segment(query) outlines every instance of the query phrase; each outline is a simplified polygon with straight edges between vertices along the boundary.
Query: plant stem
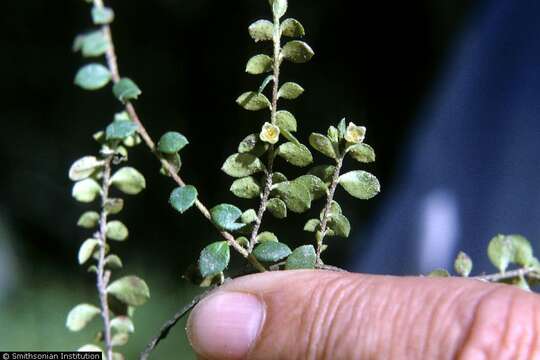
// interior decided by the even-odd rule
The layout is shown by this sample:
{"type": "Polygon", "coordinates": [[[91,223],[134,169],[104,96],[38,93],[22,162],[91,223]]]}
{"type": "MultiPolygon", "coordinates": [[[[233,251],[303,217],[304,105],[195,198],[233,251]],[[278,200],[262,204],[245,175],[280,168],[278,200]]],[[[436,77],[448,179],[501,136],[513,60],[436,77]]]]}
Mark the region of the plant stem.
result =
{"type": "Polygon", "coordinates": [[[104,325],[104,335],[105,351],[108,359],[112,359],[112,346],[111,335],[110,314],[107,296],[107,288],[110,278],[110,271],[105,271],[105,261],[107,240],[106,236],[107,220],[107,212],[105,209],[106,203],[108,200],[110,184],[109,184],[111,173],[111,166],[113,155],[107,155],[104,164],[102,183],[101,204],[101,210],[98,235],[99,239],[99,249],[97,269],[97,286],[101,309],[101,313],[104,325]]]}
{"type": "MultiPolygon", "coordinates": [[[[176,172],[173,166],[167,160],[163,159],[157,150],[154,142],[148,133],[137,113],[132,103],[126,101],[125,108],[131,118],[138,126],[138,132],[147,146],[153,154],[157,157],[173,179],[180,187],[184,187],[186,184],[180,176],[176,172]]],[[[199,200],[194,203],[204,217],[210,221],[216,228],[220,234],[232,247],[252,264],[258,271],[262,272],[266,271],[263,265],[257,260],[245,249],[236,241],[233,235],[218,228],[211,219],[210,213],[207,207],[199,200]]],[[[106,58],[109,69],[112,75],[113,82],[116,83],[120,80],[120,76],[114,44],[111,31],[109,25],[103,25],[102,30],[105,36],[108,46],[106,53],[106,58]]],[[[93,0],[96,7],[104,8],[103,0],[93,0]]]]}
{"type": "Polygon", "coordinates": [[[515,270],[509,271],[502,273],[498,273],[473,277],[471,279],[476,279],[481,281],[490,282],[497,282],[511,279],[522,276],[532,278],[530,279],[540,280],[540,274],[536,268],[521,268],[515,270]]]}
{"type": "Polygon", "coordinates": [[[336,161],[336,165],[333,176],[331,185],[327,197],[327,201],[323,213],[321,224],[320,236],[317,236],[317,263],[322,265],[321,255],[324,238],[326,235],[328,228],[328,216],[332,203],[339,180],[340,173],[343,163],[344,157],[343,153],[336,161]]]}
{"type": "MultiPolygon", "coordinates": [[[[274,15],[273,51],[273,83],[271,109],[271,123],[275,125],[277,116],[279,84],[280,69],[281,61],[281,39],[280,20],[274,15]]],[[[273,171],[273,165],[275,157],[275,148],[272,143],[268,151],[268,162],[267,166],[265,186],[262,193],[261,200],[257,214],[257,218],[254,225],[250,238],[249,252],[253,251],[254,246],[257,244],[257,238],[264,214],[266,210],[273,183],[272,179],[273,171]]]]}

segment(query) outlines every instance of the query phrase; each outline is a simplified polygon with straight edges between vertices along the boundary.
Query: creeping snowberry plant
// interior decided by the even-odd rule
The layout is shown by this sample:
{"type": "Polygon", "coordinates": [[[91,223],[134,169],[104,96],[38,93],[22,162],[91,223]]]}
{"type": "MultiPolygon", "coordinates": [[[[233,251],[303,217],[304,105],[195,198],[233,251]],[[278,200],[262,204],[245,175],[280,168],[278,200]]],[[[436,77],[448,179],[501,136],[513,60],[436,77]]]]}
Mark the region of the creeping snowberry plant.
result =
{"type": "MultiPolygon", "coordinates": [[[[199,189],[182,179],[180,153],[190,142],[178,131],[168,131],[156,143],[146,130],[133,105],[142,92],[133,80],[120,76],[110,25],[114,19],[114,12],[99,0],[85,0],[92,4],[91,17],[97,29],[76,37],[73,48],[84,57],[99,59],[83,66],[75,76],[75,84],[85,90],[101,90],[112,82],[112,91],[122,107],[105,129],[93,135],[100,146],[98,154],[81,157],[72,166],[68,175],[74,182],[72,193],[76,200],[83,203],[99,202],[95,209],[84,212],[77,224],[90,231],[88,239],[83,242],[78,253],[78,262],[97,278],[98,305],[84,303],[74,307],[67,317],[67,327],[73,331],[79,331],[100,314],[104,325],[95,344],[84,345],[80,351],[102,351],[107,359],[123,359],[117,348],[127,343],[129,336],[134,330],[132,316],[135,308],[144,304],[151,296],[146,282],[134,275],[118,277],[113,273],[122,268],[122,259],[114,253],[128,237],[128,228],[117,218],[124,207],[123,195],[135,195],[147,188],[144,176],[127,163],[129,150],[143,143],[160,163],[162,174],[170,177],[177,187],[170,194],[171,211],[182,213],[192,209],[200,212],[218,232],[222,239],[203,248],[197,263],[198,283],[202,286],[219,286],[224,280],[232,252],[246,259],[253,271],[275,271],[283,269],[319,269],[340,270],[324,264],[323,255],[328,237],[348,237],[351,229],[349,221],[333,197],[340,187],[353,198],[368,200],[379,193],[381,187],[376,177],[363,170],[343,172],[344,161],[359,164],[375,162],[375,151],[365,143],[366,128],[344,120],[329,128],[325,134],[312,133],[308,144],[327,159],[327,163],[314,165],[311,150],[295,136],[298,126],[297,118],[282,106],[282,100],[296,100],[305,91],[298,83],[283,80],[280,75],[283,66],[306,63],[315,55],[308,43],[298,40],[305,35],[303,24],[292,18],[284,18],[287,11],[287,0],[269,0],[272,20],[258,20],[249,26],[249,33],[255,42],[268,42],[272,44],[272,53],[255,55],[247,62],[246,73],[262,77],[254,90],[241,94],[235,102],[247,111],[267,111],[265,120],[240,142],[236,152],[225,160],[221,170],[233,178],[230,191],[239,198],[253,199],[253,208],[243,210],[232,204],[219,204],[209,208],[202,201],[199,189]],[[315,207],[320,207],[320,217],[306,220],[304,230],[313,234],[311,243],[292,249],[277,238],[278,229],[270,231],[262,224],[267,215],[280,219],[306,212],[315,207]],[[306,169],[304,175],[290,179],[287,173],[291,166],[306,169]]],[[[511,281],[527,288],[527,280],[538,278],[539,265],[527,240],[522,237],[499,235],[489,244],[488,254],[501,273],[480,277],[487,281],[511,281]],[[518,264],[517,270],[506,271],[509,263],[518,264]]],[[[199,299],[195,299],[163,327],[141,355],[144,360],[170,329],[199,299]]],[[[461,252],[456,259],[456,272],[462,276],[469,276],[473,261],[461,252]]],[[[431,276],[447,276],[446,270],[435,270],[431,276]]]]}

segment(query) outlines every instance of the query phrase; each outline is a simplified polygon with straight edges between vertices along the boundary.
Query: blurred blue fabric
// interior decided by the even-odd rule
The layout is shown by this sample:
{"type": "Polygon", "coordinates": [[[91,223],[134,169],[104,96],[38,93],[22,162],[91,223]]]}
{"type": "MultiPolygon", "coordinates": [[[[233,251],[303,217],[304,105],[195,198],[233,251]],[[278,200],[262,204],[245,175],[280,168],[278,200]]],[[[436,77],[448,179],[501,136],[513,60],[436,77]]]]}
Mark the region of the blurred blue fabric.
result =
{"type": "Polygon", "coordinates": [[[475,272],[493,272],[486,254],[487,243],[497,233],[520,233],[527,237],[540,250],[540,131],[540,0],[494,0],[479,2],[455,47],[447,52],[452,55],[420,118],[408,151],[399,164],[399,177],[386,198],[386,202],[374,219],[370,233],[359,239],[356,257],[350,267],[356,271],[393,274],[413,274],[426,273],[438,267],[452,268],[453,260],[459,250],[465,251],[475,260],[475,272]]]}

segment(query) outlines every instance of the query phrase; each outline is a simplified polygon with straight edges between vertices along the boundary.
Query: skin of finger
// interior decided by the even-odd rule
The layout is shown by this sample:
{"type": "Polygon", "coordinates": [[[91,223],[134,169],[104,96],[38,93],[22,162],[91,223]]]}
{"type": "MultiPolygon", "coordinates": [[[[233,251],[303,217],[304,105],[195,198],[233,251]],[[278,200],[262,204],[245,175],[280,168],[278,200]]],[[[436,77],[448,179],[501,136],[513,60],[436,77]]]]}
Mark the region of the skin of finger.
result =
{"type": "MultiPolygon", "coordinates": [[[[487,355],[501,349],[502,332],[483,325],[487,315],[478,316],[486,310],[486,304],[496,308],[500,305],[497,312],[490,315],[490,321],[503,321],[512,310],[516,318],[527,316],[531,310],[525,310],[526,315],[512,308],[508,298],[518,298],[525,309],[538,309],[538,299],[534,296],[509,286],[486,284],[475,280],[377,276],[316,271],[295,271],[252,275],[229,282],[218,291],[241,291],[257,296],[265,303],[265,321],[258,338],[248,355],[248,359],[402,359],[406,358],[423,359],[440,359],[469,358],[470,353],[481,359],[480,354],[487,355]]],[[[520,326],[519,334],[528,334],[532,331],[520,326]]],[[[531,348],[527,343],[519,348],[531,348]]],[[[505,334],[510,339],[516,336],[505,334]]],[[[535,339],[528,335],[524,337],[535,339]]]]}

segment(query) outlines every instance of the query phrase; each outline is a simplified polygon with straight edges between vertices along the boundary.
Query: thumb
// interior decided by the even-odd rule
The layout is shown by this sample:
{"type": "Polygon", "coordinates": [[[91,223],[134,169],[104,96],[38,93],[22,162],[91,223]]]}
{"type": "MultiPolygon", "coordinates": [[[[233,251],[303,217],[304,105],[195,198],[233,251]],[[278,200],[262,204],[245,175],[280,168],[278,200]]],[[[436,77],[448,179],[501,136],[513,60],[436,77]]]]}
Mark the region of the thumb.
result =
{"type": "Polygon", "coordinates": [[[404,278],[337,273],[321,271],[284,271],[249,276],[232,281],[201,302],[194,310],[188,322],[188,335],[194,349],[200,357],[207,359],[436,359],[492,359],[525,359],[540,358],[540,302],[537,296],[510,286],[486,284],[476,280],[429,278],[404,278]]]}

